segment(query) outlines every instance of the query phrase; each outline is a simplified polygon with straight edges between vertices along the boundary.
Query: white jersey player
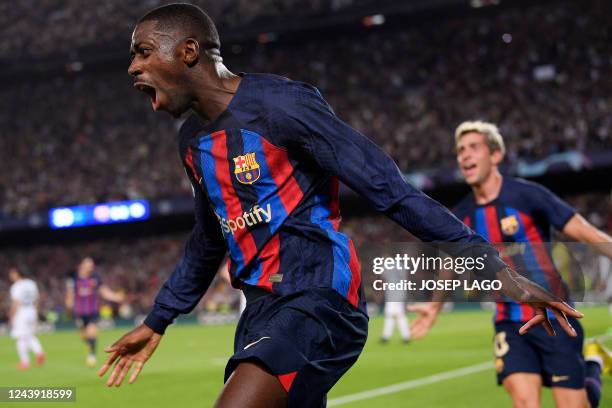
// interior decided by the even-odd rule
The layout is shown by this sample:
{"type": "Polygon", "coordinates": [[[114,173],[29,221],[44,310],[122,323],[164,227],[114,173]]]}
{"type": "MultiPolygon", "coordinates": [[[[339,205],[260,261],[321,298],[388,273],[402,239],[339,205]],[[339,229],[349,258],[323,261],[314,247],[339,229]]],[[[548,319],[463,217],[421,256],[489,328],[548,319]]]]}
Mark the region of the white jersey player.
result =
{"type": "MultiPolygon", "coordinates": [[[[406,314],[406,295],[404,291],[385,291],[385,292],[384,316],[385,316],[383,331],[380,341],[384,343],[388,342],[393,333],[395,325],[398,327],[402,341],[409,344],[411,336],[409,323],[406,314]]],[[[385,272],[385,281],[391,283],[399,283],[407,278],[407,272],[404,270],[392,269],[385,272]]]]}
{"type": "Polygon", "coordinates": [[[18,353],[20,361],[16,368],[20,370],[27,370],[30,366],[29,350],[35,354],[37,364],[40,365],[44,364],[45,355],[38,339],[35,335],[37,323],[37,303],[39,295],[36,283],[33,280],[24,278],[17,269],[13,267],[9,271],[9,278],[12,283],[10,290],[11,302],[11,308],[9,313],[11,320],[11,336],[16,340],[18,353]]]}

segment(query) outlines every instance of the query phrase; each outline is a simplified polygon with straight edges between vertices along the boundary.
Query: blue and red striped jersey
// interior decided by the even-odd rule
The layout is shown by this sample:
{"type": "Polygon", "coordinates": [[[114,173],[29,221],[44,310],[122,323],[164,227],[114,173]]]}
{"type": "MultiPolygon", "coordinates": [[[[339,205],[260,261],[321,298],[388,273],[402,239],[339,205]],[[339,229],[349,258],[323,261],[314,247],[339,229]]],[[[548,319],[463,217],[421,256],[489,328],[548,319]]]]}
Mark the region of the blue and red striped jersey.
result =
{"type": "MultiPolygon", "coordinates": [[[[575,213],[574,209],[549,190],[538,184],[524,180],[504,176],[501,190],[497,198],[485,205],[478,205],[472,192],[455,207],[454,213],[467,225],[494,244],[509,243],[521,243],[512,250],[512,246],[502,245],[498,247],[505,262],[515,270],[561,298],[568,300],[568,290],[554,264],[550,251],[551,227],[561,231],[575,213]],[[504,252],[509,254],[504,257],[504,252]]],[[[525,322],[534,316],[533,309],[526,305],[510,301],[498,302],[494,318],[495,322],[502,321],[525,322]]]]}
{"type": "Polygon", "coordinates": [[[481,237],[465,226],[445,208],[406,182],[392,159],[367,138],[337,118],[316,88],[278,76],[265,74],[243,74],[241,82],[227,109],[214,122],[203,124],[195,114],[189,117],[180,129],[180,156],[194,188],[196,224],[187,244],[184,256],[157,296],[155,306],[145,323],[161,333],[177,314],[191,311],[210,283],[227,249],[230,257],[230,272],[234,286],[253,285],[282,296],[317,287],[333,288],[351,304],[365,312],[360,267],[352,241],[339,230],[340,216],[338,197],[339,180],[370,201],[376,208],[425,241],[470,242],[482,245],[481,252],[492,252],[490,259],[491,268],[498,272],[504,265],[496,251],[481,237]]]}
{"type": "Polygon", "coordinates": [[[99,298],[98,291],[102,283],[99,275],[93,274],[87,278],[83,278],[75,274],[75,276],[69,280],[68,285],[74,292],[74,302],[73,313],[77,316],[84,316],[97,314],[99,310],[99,298]]]}

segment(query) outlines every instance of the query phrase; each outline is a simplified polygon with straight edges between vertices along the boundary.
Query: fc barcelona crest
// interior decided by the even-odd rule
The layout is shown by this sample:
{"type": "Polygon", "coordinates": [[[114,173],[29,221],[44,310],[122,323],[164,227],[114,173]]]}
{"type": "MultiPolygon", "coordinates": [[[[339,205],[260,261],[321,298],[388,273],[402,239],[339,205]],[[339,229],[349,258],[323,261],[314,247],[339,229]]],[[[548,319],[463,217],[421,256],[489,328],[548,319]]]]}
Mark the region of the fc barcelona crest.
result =
{"type": "Polygon", "coordinates": [[[508,236],[513,235],[517,233],[519,229],[519,223],[516,217],[517,216],[512,215],[501,219],[501,228],[504,234],[508,236]]]}
{"type": "Polygon", "coordinates": [[[233,158],[235,166],[234,172],[238,181],[244,184],[252,184],[260,178],[260,167],[256,160],[255,153],[247,153],[233,158]]]}

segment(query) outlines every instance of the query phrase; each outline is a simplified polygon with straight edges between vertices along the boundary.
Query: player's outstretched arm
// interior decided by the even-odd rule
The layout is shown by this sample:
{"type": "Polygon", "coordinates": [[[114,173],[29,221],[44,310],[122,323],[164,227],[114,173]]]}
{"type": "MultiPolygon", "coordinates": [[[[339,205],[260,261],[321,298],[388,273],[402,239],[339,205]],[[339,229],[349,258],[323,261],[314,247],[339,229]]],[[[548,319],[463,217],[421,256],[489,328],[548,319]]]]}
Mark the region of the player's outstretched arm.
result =
{"type": "Polygon", "coordinates": [[[121,303],[125,301],[125,294],[118,292],[114,291],[108,287],[109,286],[103,284],[99,288],[99,293],[102,298],[107,301],[117,303],[121,303]]]}
{"type": "Polygon", "coordinates": [[[563,330],[571,337],[576,337],[577,333],[571,325],[567,318],[569,316],[576,318],[582,318],[583,314],[579,312],[538,285],[517,273],[509,268],[504,268],[497,274],[497,278],[502,282],[502,292],[508,296],[521,303],[526,303],[535,309],[535,316],[519,329],[519,334],[524,334],[537,325],[542,324],[549,335],[554,336],[556,334],[552,325],[545,311],[550,310],[556,317],[563,330]]]}
{"type": "Polygon", "coordinates": [[[134,369],[128,381],[130,385],[137,379],[144,365],[155,351],[163,335],[154,332],[150,327],[142,324],[126,334],[109,347],[105,348],[105,352],[110,353],[109,357],[101,368],[98,373],[100,377],[104,376],[109,369],[114,366],[106,383],[110,387],[114,385],[118,387],[122,384],[123,380],[134,366],[134,369]]]}

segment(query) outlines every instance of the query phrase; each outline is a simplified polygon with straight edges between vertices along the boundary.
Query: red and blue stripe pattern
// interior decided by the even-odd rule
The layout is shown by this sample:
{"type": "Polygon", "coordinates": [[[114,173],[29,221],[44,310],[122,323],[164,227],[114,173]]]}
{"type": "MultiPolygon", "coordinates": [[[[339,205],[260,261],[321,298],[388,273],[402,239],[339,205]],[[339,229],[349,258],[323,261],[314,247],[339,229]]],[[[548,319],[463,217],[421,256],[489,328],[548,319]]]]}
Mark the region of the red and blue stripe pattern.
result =
{"type": "Polygon", "coordinates": [[[264,207],[270,206],[273,216],[268,225],[272,237],[259,254],[259,260],[253,266],[249,277],[244,283],[264,287],[271,290],[272,284],[269,280],[270,276],[279,272],[280,260],[280,237],[276,232],[301,201],[303,197],[303,193],[293,175],[294,169],[289,160],[287,151],[273,145],[256,133],[246,130],[240,130],[244,152],[254,152],[260,167],[260,179],[252,185],[257,195],[259,206],[264,207]]]}
{"type": "MultiPolygon", "coordinates": [[[[218,216],[225,219],[234,219],[243,213],[239,199],[234,189],[231,179],[231,173],[230,164],[227,159],[226,131],[219,131],[200,139],[199,147],[200,153],[200,164],[202,171],[202,179],[206,186],[209,197],[218,216]]],[[[239,230],[234,234],[224,234],[227,242],[232,261],[232,267],[241,266],[243,267],[250,262],[257,252],[254,240],[247,228],[239,230]]]]}
{"type": "MultiPolygon", "coordinates": [[[[220,220],[235,220],[259,205],[272,216],[264,222],[252,223],[232,231],[222,228],[230,253],[232,276],[249,285],[259,286],[273,293],[284,278],[281,269],[284,261],[288,263],[289,270],[301,270],[291,267],[299,255],[285,252],[300,250],[283,244],[283,227],[289,218],[293,218],[289,224],[315,229],[328,242],[332,259],[326,267],[321,264],[321,271],[307,271],[318,275],[314,282],[331,282],[332,287],[354,306],[359,307],[359,291],[361,283],[360,267],[353,243],[343,234],[338,231],[340,221],[339,202],[339,182],[333,178],[328,178],[314,194],[312,189],[307,197],[300,184],[298,172],[293,165],[286,150],[275,145],[256,132],[242,129],[222,130],[198,138],[198,144],[186,149],[185,165],[196,180],[201,182],[216,213],[220,220]],[[248,183],[241,182],[234,171],[235,167],[234,158],[248,154],[254,154],[259,176],[255,181],[248,183]],[[283,252],[288,257],[281,259],[283,252]],[[271,278],[278,273],[277,279],[271,278]]],[[[291,285],[296,285],[296,280],[314,278],[290,277],[291,285]]]]}
{"type": "Polygon", "coordinates": [[[332,287],[349,301],[353,306],[358,307],[359,297],[358,291],[361,283],[360,266],[353,243],[346,235],[338,231],[340,219],[338,200],[338,188],[339,184],[336,178],[331,180],[331,194],[328,196],[315,196],[315,205],[311,211],[311,222],[321,227],[327,234],[333,246],[333,266],[332,287]]]}
{"type": "MultiPolygon", "coordinates": [[[[549,282],[544,280],[545,276],[550,277],[556,273],[549,256],[541,243],[537,229],[531,218],[525,214],[511,207],[503,207],[501,213],[494,204],[476,209],[474,217],[475,221],[474,229],[493,244],[500,244],[506,242],[516,242],[525,244],[525,251],[521,261],[529,274],[530,278],[550,290],[549,282]],[[500,218],[508,217],[514,216],[518,222],[518,231],[511,236],[505,236],[500,229],[500,218]],[[535,248],[531,243],[536,243],[535,248]]],[[[530,320],[534,315],[534,310],[530,306],[513,302],[498,302],[494,319],[498,321],[508,320],[517,322],[530,320]]],[[[512,268],[516,270],[517,268],[512,257],[504,257],[504,261],[512,268]]],[[[468,216],[463,221],[470,221],[468,216]]]]}

